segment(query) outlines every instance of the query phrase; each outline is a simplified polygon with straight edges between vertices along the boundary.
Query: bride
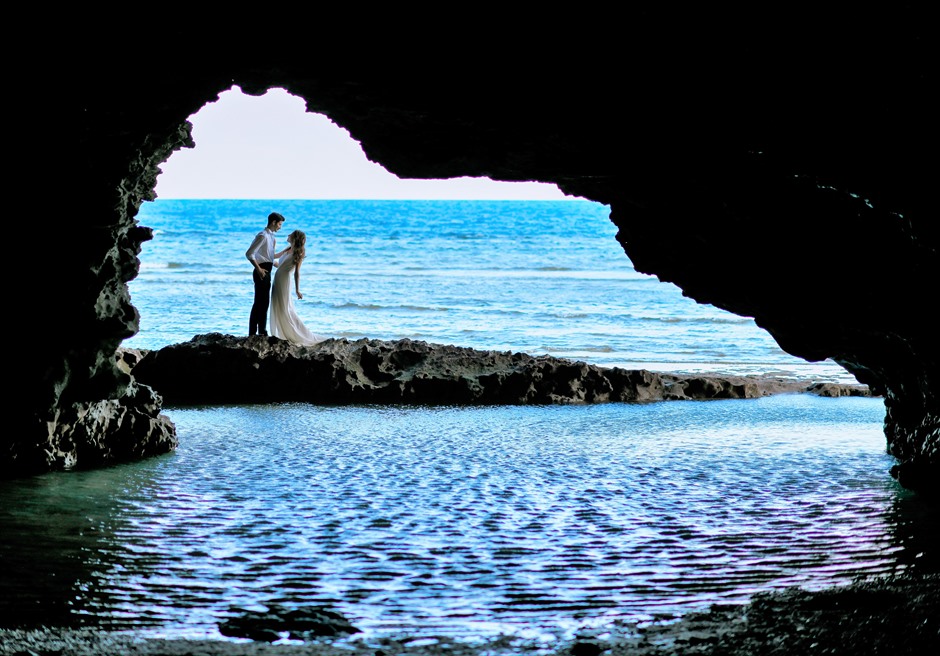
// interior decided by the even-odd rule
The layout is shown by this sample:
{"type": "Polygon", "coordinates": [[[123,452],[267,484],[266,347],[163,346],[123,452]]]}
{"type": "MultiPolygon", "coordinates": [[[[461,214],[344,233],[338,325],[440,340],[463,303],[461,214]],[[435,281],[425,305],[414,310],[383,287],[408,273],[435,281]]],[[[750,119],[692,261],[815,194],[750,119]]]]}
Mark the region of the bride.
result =
{"type": "Polygon", "coordinates": [[[293,300],[290,293],[291,276],[294,280],[297,298],[304,299],[300,289],[300,269],[305,256],[306,234],[299,230],[294,230],[287,238],[289,246],[276,255],[276,272],[274,276],[270,315],[270,334],[297,345],[310,346],[323,341],[328,338],[313,333],[308,330],[296,312],[293,300]]]}

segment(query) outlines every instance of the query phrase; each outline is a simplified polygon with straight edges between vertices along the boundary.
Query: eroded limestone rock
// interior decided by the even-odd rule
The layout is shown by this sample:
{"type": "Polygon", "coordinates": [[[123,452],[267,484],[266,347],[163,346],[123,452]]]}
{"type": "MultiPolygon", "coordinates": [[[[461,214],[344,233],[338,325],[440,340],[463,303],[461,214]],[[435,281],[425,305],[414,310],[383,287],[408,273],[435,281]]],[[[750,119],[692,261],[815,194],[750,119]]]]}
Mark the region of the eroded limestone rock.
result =
{"type": "Polygon", "coordinates": [[[498,351],[489,351],[403,339],[395,341],[330,339],[313,347],[299,347],[274,337],[241,337],[212,333],[146,353],[118,355],[125,363],[140,356],[132,371],[137,380],[158,389],[168,405],[227,403],[262,403],[291,401],[321,404],[362,403],[427,404],[574,404],[702,399],[749,399],[779,393],[814,393],[871,395],[866,386],[838,385],[816,386],[812,382],[772,377],[683,376],[640,370],[601,367],[567,359],[498,351]]]}

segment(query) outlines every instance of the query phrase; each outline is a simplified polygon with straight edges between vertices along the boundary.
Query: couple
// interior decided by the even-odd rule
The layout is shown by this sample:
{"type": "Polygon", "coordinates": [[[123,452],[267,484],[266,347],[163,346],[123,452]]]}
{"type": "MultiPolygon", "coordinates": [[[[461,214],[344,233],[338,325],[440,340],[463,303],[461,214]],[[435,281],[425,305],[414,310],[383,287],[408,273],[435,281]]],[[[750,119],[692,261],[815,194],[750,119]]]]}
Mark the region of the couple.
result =
{"type": "Polygon", "coordinates": [[[254,300],[250,314],[249,335],[268,335],[266,325],[269,305],[271,335],[300,346],[310,346],[328,339],[313,333],[308,330],[297,314],[290,294],[291,280],[293,276],[297,299],[304,298],[299,289],[301,264],[305,258],[306,234],[297,229],[287,236],[288,247],[279,252],[275,252],[275,233],[280,230],[285,220],[281,214],[273,211],[268,217],[267,227],[256,235],[246,253],[246,257],[253,264],[254,300]],[[271,283],[273,266],[278,269],[273,276],[273,293],[271,283]]]}

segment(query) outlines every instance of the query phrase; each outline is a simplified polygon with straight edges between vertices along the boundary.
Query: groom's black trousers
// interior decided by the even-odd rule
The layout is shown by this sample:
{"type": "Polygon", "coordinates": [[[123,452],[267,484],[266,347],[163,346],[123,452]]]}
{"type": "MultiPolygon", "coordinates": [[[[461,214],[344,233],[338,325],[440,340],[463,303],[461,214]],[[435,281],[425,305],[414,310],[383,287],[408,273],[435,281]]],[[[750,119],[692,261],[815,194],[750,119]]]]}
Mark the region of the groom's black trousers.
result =
{"type": "Polygon", "coordinates": [[[253,271],[254,293],[254,301],[251,309],[248,335],[267,335],[267,318],[270,301],[272,281],[272,263],[262,263],[258,265],[268,273],[262,278],[256,269],[253,271]]]}

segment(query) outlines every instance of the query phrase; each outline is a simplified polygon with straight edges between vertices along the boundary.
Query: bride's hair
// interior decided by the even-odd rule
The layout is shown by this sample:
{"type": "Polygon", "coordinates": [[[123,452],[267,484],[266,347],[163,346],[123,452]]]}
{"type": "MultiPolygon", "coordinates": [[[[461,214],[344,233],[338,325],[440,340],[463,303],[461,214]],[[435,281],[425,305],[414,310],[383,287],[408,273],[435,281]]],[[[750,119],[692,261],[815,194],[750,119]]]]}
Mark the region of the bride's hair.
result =
{"type": "Polygon", "coordinates": [[[305,258],[305,254],[306,234],[299,230],[294,230],[289,236],[292,246],[291,252],[294,263],[299,265],[305,258]]]}

